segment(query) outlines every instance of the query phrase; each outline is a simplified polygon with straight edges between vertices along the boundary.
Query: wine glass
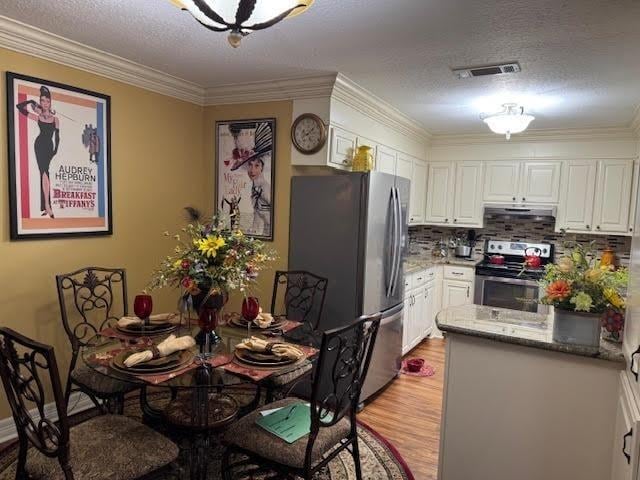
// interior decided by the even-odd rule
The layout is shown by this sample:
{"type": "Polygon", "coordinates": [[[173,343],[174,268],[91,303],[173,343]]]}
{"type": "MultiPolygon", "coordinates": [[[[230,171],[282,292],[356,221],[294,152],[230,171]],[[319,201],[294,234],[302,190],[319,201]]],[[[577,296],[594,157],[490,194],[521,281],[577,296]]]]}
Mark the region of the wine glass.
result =
{"type": "Polygon", "coordinates": [[[142,320],[145,326],[149,326],[149,316],[151,315],[152,311],[153,304],[151,296],[146,294],[140,294],[135,296],[134,303],[134,312],[136,316],[142,320]]]}
{"type": "Polygon", "coordinates": [[[244,297],[242,304],[242,316],[247,323],[248,334],[247,338],[251,339],[251,326],[253,322],[257,317],[259,315],[260,309],[258,298],[254,297],[244,297]]]}

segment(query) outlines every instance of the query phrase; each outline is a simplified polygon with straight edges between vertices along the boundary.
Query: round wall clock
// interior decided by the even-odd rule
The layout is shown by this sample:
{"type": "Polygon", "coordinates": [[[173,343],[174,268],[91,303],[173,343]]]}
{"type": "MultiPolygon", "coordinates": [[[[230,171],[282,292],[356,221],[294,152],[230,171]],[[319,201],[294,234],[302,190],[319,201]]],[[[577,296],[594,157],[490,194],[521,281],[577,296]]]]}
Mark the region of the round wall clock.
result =
{"type": "Polygon", "coordinates": [[[319,116],[311,113],[303,113],[293,123],[291,130],[291,136],[293,144],[297,150],[303,154],[308,155],[316,153],[323,147],[326,142],[327,136],[327,131],[323,121],[319,116]]]}

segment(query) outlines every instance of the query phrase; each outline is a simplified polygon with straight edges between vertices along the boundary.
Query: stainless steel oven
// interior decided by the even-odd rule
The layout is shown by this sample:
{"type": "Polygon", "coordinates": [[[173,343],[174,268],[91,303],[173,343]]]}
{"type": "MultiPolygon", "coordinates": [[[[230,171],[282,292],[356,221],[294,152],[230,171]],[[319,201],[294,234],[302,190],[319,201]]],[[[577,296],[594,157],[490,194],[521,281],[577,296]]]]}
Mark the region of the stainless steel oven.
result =
{"type": "Polygon", "coordinates": [[[536,279],[528,279],[476,274],[475,279],[474,304],[485,305],[523,311],[547,314],[549,310],[549,306],[538,303],[542,293],[536,279]]]}

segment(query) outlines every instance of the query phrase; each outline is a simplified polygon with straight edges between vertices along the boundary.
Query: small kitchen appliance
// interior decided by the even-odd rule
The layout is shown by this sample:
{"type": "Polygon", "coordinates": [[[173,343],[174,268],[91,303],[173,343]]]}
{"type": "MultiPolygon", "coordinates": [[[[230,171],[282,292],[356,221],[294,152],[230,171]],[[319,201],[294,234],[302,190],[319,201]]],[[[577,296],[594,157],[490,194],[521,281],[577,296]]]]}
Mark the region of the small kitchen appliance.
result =
{"type": "Polygon", "coordinates": [[[485,260],[476,266],[474,300],[476,304],[531,312],[548,313],[548,306],[539,304],[539,299],[542,295],[538,283],[544,274],[544,265],[553,262],[554,245],[545,243],[513,242],[488,239],[485,242],[485,260]]]}

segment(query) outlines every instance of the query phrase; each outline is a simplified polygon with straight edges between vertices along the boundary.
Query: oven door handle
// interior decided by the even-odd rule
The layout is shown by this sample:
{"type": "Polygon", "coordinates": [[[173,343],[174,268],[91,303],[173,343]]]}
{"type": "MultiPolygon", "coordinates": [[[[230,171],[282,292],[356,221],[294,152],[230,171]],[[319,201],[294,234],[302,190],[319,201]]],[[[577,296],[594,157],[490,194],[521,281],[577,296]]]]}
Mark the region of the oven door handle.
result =
{"type": "Polygon", "coordinates": [[[476,274],[476,280],[483,281],[492,281],[496,282],[513,284],[517,285],[532,286],[538,286],[538,281],[531,279],[524,279],[504,277],[481,275],[476,274]]]}

